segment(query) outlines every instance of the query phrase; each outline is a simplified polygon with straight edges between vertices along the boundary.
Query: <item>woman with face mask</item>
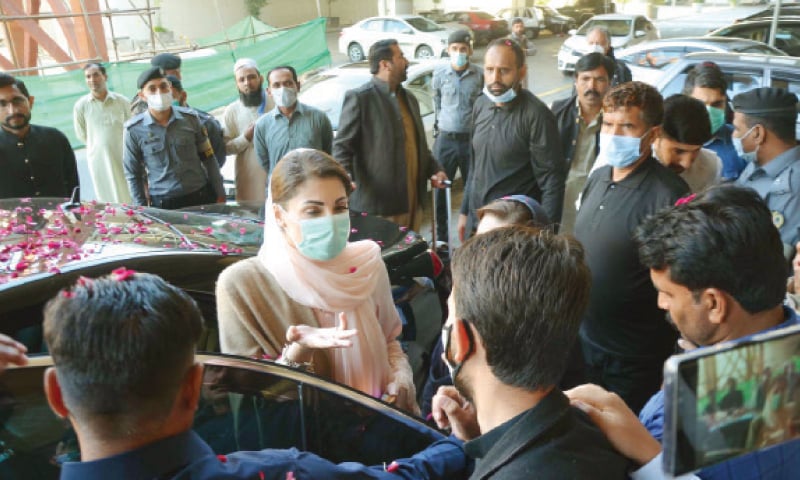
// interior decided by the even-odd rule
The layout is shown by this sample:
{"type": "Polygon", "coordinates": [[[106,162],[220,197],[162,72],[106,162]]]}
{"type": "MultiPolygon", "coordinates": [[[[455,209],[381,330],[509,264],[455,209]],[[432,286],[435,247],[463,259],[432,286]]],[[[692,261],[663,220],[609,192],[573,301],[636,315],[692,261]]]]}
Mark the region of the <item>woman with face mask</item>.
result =
{"type": "Polygon", "coordinates": [[[350,179],[341,165],[324,152],[310,149],[300,149],[287,153],[273,170],[265,213],[264,242],[257,257],[238,262],[221,273],[216,290],[221,352],[259,357],[278,357],[280,362],[295,366],[312,364],[314,372],[374,396],[394,399],[398,407],[414,413],[418,411],[411,367],[396,338],[401,333],[402,325],[392,300],[388,275],[378,245],[371,241],[347,242],[350,231],[348,197],[352,189],[350,179]]]}

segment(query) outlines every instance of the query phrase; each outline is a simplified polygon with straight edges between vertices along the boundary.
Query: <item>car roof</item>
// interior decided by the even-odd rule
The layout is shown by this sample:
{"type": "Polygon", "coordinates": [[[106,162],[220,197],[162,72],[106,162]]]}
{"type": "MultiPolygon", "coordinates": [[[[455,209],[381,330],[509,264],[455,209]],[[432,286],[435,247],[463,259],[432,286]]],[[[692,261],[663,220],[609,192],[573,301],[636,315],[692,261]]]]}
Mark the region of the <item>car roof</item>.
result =
{"type": "MultiPolygon", "coordinates": [[[[348,75],[356,76],[371,75],[369,71],[369,61],[355,62],[347,63],[334,67],[320,71],[305,80],[307,81],[315,76],[320,75],[328,76],[337,75],[343,76],[348,75]]],[[[443,61],[439,59],[433,59],[431,60],[409,60],[408,76],[411,77],[420,71],[434,68],[443,61]]]]}
{"type": "Polygon", "coordinates": [[[687,54],[683,58],[687,60],[701,59],[707,61],[726,63],[736,62],[744,64],[758,64],[765,65],[769,64],[776,65],[800,68],[800,57],[783,56],[749,53],[696,52],[687,54]]]}
{"type": "Polygon", "coordinates": [[[620,51],[619,54],[638,51],[650,48],[662,46],[686,46],[697,45],[710,46],[714,45],[719,46],[733,46],[737,45],[746,46],[760,46],[775,49],[778,53],[780,50],[776,48],[759,41],[734,37],[720,37],[697,36],[693,37],[679,37],[653,40],[637,44],[626,48],[620,51]]]}
{"type": "MultiPolygon", "coordinates": [[[[772,18],[763,18],[757,19],[747,20],[732,24],[724,26],[714,31],[728,28],[737,27],[752,26],[750,25],[761,26],[767,24],[772,24],[772,18]]],[[[789,18],[785,18],[782,14],[778,21],[779,25],[784,24],[795,24],[800,23],[800,16],[789,16],[789,18]]]]}

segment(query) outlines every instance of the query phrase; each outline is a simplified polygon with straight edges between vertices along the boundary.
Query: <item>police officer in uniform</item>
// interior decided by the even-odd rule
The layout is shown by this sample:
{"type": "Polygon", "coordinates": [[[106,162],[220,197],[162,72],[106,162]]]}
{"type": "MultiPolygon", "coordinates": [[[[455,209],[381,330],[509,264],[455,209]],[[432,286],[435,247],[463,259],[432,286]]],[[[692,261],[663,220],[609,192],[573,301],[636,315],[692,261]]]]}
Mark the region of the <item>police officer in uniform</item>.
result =
{"type": "Polygon", "coordinates": [[[796,143],[797,98],[795,94],[781,88],[762,87],[745,92],[734,97],[733,104],[734,113],[732,141],[740,157],[744,158],[748,163],[736,183],[756,190],[765,201],[772,214],[773,222],[780,232],[786,256],[793,256],[800,233],[800,148],[796,143]]]}
{"type": "Polygon", "coordinates": [[[125,125],[123,161],[126,177],[135,205],[151,205],[159,208],[174,209],[215,202],[224,202],[225,194],[219,168],[206,132],[196,111],[173,105],[170,82],[160,67],[151,67],[138,77],[139,96],[147,103],[148,109],[130,119],[125,125]]]}
{"type": "MultiPolygon", "coordinates": [[[[177,55],[169,53],[161,53],[151,58],[150,62],[152,67],[160,67],[168,75],[172,75],[181,80],[181,68],[182,62],[181,58],[177,55]]],[[[131,114],[136,115],[147,110],[147,104],[137,93],[131,100],[131,114]]]]}
{"type": "MultiPolygon", "coordinates": [[[[470,146],[472,110],[475,100],[480,96],[483,86],[483,71],[479,66],[469,63],[472,50],[470,33],[465,30],[458,30],[450,34],[448,41],[448,51],[450,62],[437,67],[434,71],[432,82],[436,119],[435,130],[437,134],[434,145],[433,154],[436,159],[444,168],[448,178],[453,179],[457,170],[461,171],[462,179],[465,185],[469,174],[470,146]]],[[[437,194],[437,238],[447,239],[448,230],[444,190],[439,190],[437,194]]]]}
{"type": "Polygon", "coordinates": [[[226,151],[222,128],[218,120],[212,115],[204,111],[190,106],[187,100],[188,96],[187,92],[183,89],[181,80],[173,75],[168,74],[167,78],[171,85],[171,89],[173,97],[173,105],[183,107],[191,110],[197,114],[201,121],[202,126],[205,128],[220,169],[224,164],[226,160],[226,151]]]}

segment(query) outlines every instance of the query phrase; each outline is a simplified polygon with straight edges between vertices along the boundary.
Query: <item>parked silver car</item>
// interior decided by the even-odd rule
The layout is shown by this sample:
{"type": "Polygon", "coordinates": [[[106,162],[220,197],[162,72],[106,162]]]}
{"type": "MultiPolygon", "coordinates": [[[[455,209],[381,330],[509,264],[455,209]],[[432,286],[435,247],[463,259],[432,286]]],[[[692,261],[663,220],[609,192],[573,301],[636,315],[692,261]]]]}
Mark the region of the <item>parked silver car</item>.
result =
{"type": "Polygon", "coordinates": [[[616,58],[625,62],[631,71],[634,79],[655,85],[668,67],[687,54],[697,52],[715,52],[756,53],[780,56],[785,56],[785,53],[764,43],[752,40],[720,37],[684,37],[657,40],[643,43],[616,52],[616,58]]]}

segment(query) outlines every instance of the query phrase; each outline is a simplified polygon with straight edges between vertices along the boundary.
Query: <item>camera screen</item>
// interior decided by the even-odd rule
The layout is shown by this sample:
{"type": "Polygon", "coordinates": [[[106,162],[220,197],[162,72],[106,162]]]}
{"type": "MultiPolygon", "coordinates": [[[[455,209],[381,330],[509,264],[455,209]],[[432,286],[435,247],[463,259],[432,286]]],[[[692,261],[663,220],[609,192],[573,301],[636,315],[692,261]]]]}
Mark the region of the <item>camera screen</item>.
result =
{"type": "Polygon", "coordinates": [[[800,437],[800,330],[792,329],[793,333],[772,335],[770,339],[753,341],[727,348],[711,348],[700,351],[683,360],[678,358],[671,381],[665,377],[666,397],[665,457],[665,470],[675,474],[681,474],[800,437]]]}

